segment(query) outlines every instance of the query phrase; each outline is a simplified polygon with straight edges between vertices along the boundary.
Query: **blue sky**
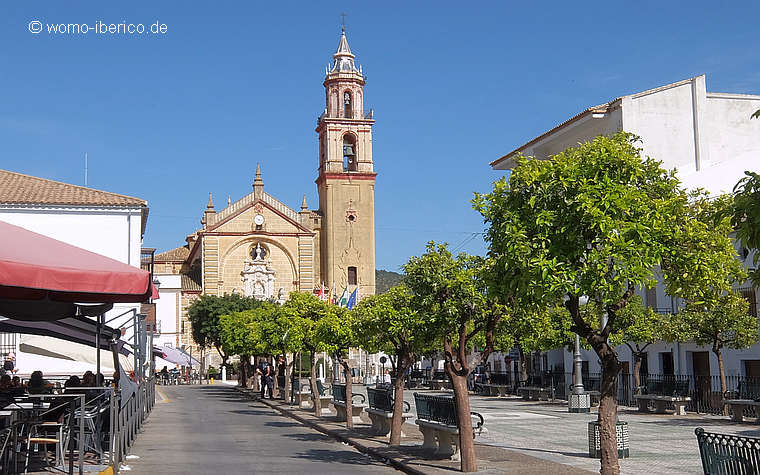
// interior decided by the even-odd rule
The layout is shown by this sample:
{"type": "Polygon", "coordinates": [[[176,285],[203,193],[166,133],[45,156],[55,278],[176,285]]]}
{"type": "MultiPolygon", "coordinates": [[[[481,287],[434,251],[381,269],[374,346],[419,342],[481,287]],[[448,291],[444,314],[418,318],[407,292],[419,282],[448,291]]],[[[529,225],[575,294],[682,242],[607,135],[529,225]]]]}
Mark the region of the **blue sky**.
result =
{"type": "Polygon", "coordinates": [[[376,170],[377,267],[396,271],[410,256],[421,253],[427,240],[445,241],[470,253],[484,253],[482,220],[469,204],[473,191],[486,191],[502,173],[490,170],[491,161],[587,107],[627,94],[706,73],[708,91],[760,94],[760,4],[756,2],[597,2],[102,2],[15,2],[0,4],[0,168],[83,185],[85,151],[89,158],[89,186],[148,199],[150,213],[144,245],[164,250],[183,244],[185,236],[197,228],[210,191],[219,207],[250,192],[257,161],[261,163],[266,191],[297,209],[305,192],[310,206],[316,208],[317,139],[314,122],[324,107],[323,72],[338,44],[341,12],[347,12],[348,40],[368,78],[364,104],[375,109],[374,154],[376,170]],[[166,25],[166,34],[47,34],[47,23],[143,23],[147,29],[156,22],[166,25]],[[44,32],[32,35],[28,23],[38,20],[44,32]]]}

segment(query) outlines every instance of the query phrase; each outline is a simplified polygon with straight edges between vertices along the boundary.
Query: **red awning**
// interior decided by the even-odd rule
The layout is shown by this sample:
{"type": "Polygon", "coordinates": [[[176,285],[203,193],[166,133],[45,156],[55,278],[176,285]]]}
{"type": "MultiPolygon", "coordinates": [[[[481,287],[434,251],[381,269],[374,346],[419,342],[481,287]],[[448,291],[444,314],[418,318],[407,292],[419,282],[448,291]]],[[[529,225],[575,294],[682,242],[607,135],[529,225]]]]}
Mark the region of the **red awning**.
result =
{"type": "Polygon", "coordinates": [[[64,243],[43,235],[0,221],[0,299],[8,302],[13,300],[59,302],[102,303],[131,302],[136,303],[145,302],[153,295],[154,289],[148,272],[101,255],[64,243]]]}

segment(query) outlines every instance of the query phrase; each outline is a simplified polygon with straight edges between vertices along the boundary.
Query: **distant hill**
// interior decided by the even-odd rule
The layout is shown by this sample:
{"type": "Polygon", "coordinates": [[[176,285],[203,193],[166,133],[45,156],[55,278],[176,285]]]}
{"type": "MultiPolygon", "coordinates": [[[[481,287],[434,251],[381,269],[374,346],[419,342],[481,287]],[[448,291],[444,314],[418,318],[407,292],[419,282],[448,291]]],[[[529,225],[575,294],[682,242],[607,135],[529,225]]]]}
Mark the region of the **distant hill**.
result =
{"type": "Polygon", "coordinates": [[[393,286],[397,284],[402,280],[403,276],[402,274],[396,272],[376,269],[376,294],[380,294],[384,293],[393,286]]]}

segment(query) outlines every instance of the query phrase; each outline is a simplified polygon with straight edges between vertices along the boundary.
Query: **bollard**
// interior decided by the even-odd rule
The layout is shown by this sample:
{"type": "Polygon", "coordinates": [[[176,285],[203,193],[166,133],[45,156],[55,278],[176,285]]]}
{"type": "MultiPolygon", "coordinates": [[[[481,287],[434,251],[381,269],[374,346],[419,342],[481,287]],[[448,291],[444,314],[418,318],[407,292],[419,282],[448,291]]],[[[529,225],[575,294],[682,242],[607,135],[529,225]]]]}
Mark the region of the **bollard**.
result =
{"type": "Polygon", "coordinates": [[[213,385],[214,383],[214,379],[212,376],[210,379],[210,384],[213,385]]]}

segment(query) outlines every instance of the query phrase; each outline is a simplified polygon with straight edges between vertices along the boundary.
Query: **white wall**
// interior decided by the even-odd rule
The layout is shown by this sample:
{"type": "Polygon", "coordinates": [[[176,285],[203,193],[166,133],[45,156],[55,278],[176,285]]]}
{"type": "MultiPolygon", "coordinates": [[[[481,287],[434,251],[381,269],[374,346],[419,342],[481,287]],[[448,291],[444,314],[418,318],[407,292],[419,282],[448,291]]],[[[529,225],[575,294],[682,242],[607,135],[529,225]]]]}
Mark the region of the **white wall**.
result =
{"type": "Polygon", "coordinates": [[[160,282],[159,292],[160,298],[155,301],[156,305],[156,315],[157,323],[160,329],[160,333],[154,336],[154,344],[158,346],[163,346],[167,343],[176,348],[177,344],[177,335],[180,316],[181,280],[181,275],[176,275],[158,274],[154,277],[160,282]]]}
{"type": "Polygon", "coordinates": [[[137,267],[140,265],[141,234],[141,208],[97,208],[75,207],[14,207],[0,205],[0,220],[4,221],[76,246],[137,267]]]}

